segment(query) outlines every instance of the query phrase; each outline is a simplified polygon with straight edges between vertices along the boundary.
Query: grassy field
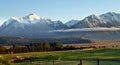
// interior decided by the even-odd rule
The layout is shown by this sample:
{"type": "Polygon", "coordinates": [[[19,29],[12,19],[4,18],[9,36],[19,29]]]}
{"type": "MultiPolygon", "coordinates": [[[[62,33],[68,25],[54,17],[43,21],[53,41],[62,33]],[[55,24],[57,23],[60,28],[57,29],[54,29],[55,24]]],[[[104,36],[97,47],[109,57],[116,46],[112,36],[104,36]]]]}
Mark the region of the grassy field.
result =
{"type": "MultiPolygon", "coordinates": [[[[99,59],[97,58],[101,59],[100,64],[103,65],[119,65],[120,63],[120,49],[113,49],[109,48],[107,49],[92,49],[76,50],[60,51],[44,52],[40,52],[24,53],[14,54],[14,56],[36,56],[40,58],[41,59],[45,59],[49,57],[50,61],[46,62],[48,61],[42,61],[44,60],[37,62],[38,61],[34,61],[33,60],[33,64],[32,63],[32,62],[26,62],[22,64],[23,63],[16,63],[12,65],[15,65],[37,65],[37,63],[41,63],[41,65],[45,65],[49,64],[47,65],[52,65],[53,61],[52,63],[53,58],[55,62],[55,65],[77,65],[79,63],[79,59],[83,59],[83,65],[96,65],[96,59],[99,59]],[[107,59],[109,60],[106,60],[107,59]]],[[[7,59],[9,56],[8,54],[4,54],[6,55],[1,55],[3,56],[7,59]]]]}

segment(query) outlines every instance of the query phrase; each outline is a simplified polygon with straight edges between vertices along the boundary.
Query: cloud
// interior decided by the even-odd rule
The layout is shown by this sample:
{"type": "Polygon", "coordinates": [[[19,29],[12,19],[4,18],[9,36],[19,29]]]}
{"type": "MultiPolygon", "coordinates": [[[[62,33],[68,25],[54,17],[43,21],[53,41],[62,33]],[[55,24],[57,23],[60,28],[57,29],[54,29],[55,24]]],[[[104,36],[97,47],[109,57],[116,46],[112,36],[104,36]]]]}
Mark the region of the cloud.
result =
{"type": "Polygon", "coordinates": [[[120,28],[114,28],[116,27],[108,28],[101,27],[99,28],[83,28],[71,29],[59,30],[53,30],[48,32],[74,32],[77,31],[75,32],[86,31],[115,31],[120,30],[120,28]]]}

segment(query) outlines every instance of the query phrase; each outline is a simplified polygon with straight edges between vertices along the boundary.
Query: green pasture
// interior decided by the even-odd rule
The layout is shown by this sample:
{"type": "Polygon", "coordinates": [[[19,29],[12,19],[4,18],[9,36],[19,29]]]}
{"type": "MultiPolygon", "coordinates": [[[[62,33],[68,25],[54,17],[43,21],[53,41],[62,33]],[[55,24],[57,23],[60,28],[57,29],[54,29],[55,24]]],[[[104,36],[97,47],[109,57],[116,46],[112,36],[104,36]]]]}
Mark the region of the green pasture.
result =
{"type": "MultiPolygon", "coordinates": [[[[14,56],[31,56],[40,57],[38,58],[42,61],[36,61],[21,63],[15,63],[12,65],[31,65],[29,64],[33,65],[37,65],[38,62],[38,65],[41,63],[41,65],[52,65],[54,59],[55,65],[77,65],[79,63],[79,59],[82,59],[83,65],[97,65],[96,63],[96,59],[100,59],[101,65],[119,65],[120,63],[120,49],[113,49],[109,48],[107,49],[89,49],[79,50],[75,50],[59,51],[43,52],[36,52],[26,53],[22,53],[14,54],[14,56]],[[51,61],[44,60],[47,58],[51,59],[49,60],[51,61]]],[[[1,56],[4,56],[5,59],[9,58],[9,54],[6,54],[1,56]]]]}

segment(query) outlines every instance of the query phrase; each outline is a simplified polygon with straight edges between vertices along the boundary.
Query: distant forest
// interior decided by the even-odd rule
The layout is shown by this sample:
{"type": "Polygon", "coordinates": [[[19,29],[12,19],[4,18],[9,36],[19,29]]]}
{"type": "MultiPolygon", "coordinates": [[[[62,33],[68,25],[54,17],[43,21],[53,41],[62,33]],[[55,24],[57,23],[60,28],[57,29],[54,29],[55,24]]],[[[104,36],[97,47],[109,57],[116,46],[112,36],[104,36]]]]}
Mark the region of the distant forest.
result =
{"type": "MultiPolygon", "coordinates": [[[[72,46],[62,46],[64,45],[58,42],[56,43],[52,43],[46,42],[44,43],[35,43],[27,45],[21,46],[17,45],[9,46],[9,48],[5,47],[1,45],[0,46],[0,54],[6,54],[17,53],[21,53],[34,52],[41,52],[50,51],[54,51],[67,50],[71,50],[78,49],[72,46]]],[[[82,47],[81,48],[82,50],[82,47]]]]}
{"type": "Polygon", "coordinates": [[[78,44],[83,43],[91,43],[92,41],[88,39],[80,37],[74,37],[68,38],[70,37],[66,38],[67,37],[63,38],[47,38],[43,39],[45,38],[39,39],[26,38],[14,37],[0,37],[0,45],[25,45],[35,43],[45,43],[47,41],[51,43],[58,42],[64,44],[69,44],[80,43],[78,44]]]}

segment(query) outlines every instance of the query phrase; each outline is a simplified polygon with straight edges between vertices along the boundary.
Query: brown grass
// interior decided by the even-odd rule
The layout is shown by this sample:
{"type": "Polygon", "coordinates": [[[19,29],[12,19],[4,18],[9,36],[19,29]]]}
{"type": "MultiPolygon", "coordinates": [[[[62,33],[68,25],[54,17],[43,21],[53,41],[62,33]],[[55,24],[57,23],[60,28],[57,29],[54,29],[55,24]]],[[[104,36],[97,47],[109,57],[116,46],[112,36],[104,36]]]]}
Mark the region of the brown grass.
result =
{"type": "Polygon", "coordinates": [[[87,47],[94,46],[98,48],[98,47],[102,47],[105,46],[106,48],[110,48],[118,46],[116,47],[120,48],[120,41],[96,41],[92,43],[88,43],[78,44],[64,44],[64,46],[68,46],[66,45],[71,46],[72,46],[76,48],[85,47],[87,47]]]}

